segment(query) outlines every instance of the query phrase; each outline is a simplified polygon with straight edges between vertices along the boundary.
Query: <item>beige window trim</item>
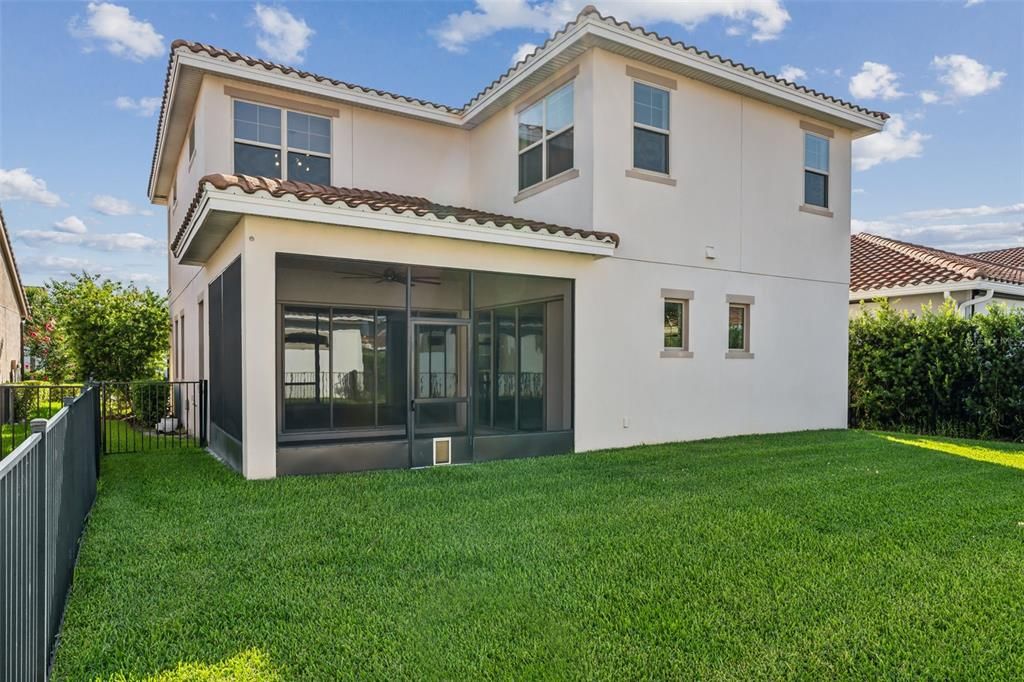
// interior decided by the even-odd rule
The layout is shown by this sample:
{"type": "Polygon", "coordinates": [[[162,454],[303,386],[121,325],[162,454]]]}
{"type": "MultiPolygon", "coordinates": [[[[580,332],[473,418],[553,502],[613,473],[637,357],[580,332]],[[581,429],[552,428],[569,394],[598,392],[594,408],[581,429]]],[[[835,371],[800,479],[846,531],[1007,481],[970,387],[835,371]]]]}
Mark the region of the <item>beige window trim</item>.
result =
{"type": "Polygon", "coordinates": [[[800,128],[806,131],[828,138],[834,138],[834,132],[833,130],[816,124],[801,120],[800,123],[800,128]]]}
{"type": "Polygon", "coordinates": [[[690,301],[694,299],[694,292],[691,290],[682,290],[663,288],[661,290],[661,297],[665,299],[683,300],[690,301]]]}
{"type": "Polygon", "coordinates": [[[803,204],[798,207],[798,211],[830,218],[834,218],[834,213],[829,209],[813,205],[803,204]]]}
{"type": "Polygon", "coordinates": [[[573,168],[560,173],[539,183],[530,186],[522,190],[516,194],[513,200],[516,203],[560,184],[579,177],[579,169],[573,168]]]}
{"type": "Polygon", "coordinates": [[[637,68],[630,65],[626,65],[625,70],[627,76],[639,80],[668,89],[677,90],[677,80],[660,75],[652,72],[637,68]]]}
{"type": "Polygon", "coordinates": [[[629,178],[641,180],[672,186],[677,186],[677,180],[668,175],[640,169],[626,169],[625,176],[629,178]]]}
{"type": "Polygon", "coordinates": [[[726,352],[725,357],[727,359],[754,359],[755,357],[754,353],[745,351],[732,350],[726,352]]]}
{"type": "Polygon", "coordinates": [[[518,114],[535,104],[542,99],[573,80],[579,74],[579,65],[577,64],[563,74],[547,84],[540,90],[535,93],[530,95],[515,106],[514,112],[518,117],[518,114]]]}
{"type": "Polygon", "coordinates": [[[695,354],[691,351],[679,349],[663,349],[660,353],[660,358],[693,358],[695,354]]]}
{"type": "Polygon", "coordinates": [[[726,296],[727,303],[736,304],[751,305],[755,303],[755,297],[746,295],[734,295],[730,294],[726,296]]]}
{"type": "Polygon", "coordinates": [[[265,105],[288,109],[302,113],[313,114],[325,117],[338,117],[340,112],[338,108],[306,103],[304,101],[280,96],[265,94],[261,92],[243,89],[228,85],[224,85],[224,94],[233,98],[246,100],[265,105]]]}

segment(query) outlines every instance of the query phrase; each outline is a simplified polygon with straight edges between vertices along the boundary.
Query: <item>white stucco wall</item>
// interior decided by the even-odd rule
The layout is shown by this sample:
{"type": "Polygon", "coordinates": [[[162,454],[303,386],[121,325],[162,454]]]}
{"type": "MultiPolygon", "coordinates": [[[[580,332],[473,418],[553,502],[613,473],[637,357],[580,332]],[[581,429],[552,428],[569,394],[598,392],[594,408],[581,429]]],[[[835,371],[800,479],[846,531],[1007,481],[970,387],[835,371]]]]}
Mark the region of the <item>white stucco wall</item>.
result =
{"type": "MultiPolygon", "coordinates": [[[[516,102],[470,131],[334,104],[332,178],[334,184],[426,196],[438,201],[578,227],[618,232],[623,243],[614,257],[602,259],[550,251],[252,217],[242,220],[204,269],[171,265],[171,314],[185,313],[185,379],[200,375],[195,308],[208,283],[237,253],[243,256],[244,473],[254,478],[276,475],[275,256],[288,253],[562,277],[575,280],[575,437],[578,450],[736,434],[846,426],[850,133],[833,127],[830,188],[831,218],[802,212],[803,131],[797,114],[644,65],[638,67],[677,80],[671,98],[671,174],[674,186],[625,177],[632,164],[632,82],[623,57],[592,49],[564,68],[579,68],[575,81],[575,164],[580,176],[517,202],[516,102]],[[692,358],[660,358],[662,339],[662,288],[694,290],[690,320],[692,358]],[[751,359],[725,359],[729,293],[751,296],[751,359]],[[707,246],[715,247],[715,259],[705,257],[707,246]]],[[[205,79],[197,113],[197,156],[189,169],[184,159],[178,177],[183,188],[168,233],[174,234],[201,174],[232,171],[231,106],[221,78],[205,79]]]]}

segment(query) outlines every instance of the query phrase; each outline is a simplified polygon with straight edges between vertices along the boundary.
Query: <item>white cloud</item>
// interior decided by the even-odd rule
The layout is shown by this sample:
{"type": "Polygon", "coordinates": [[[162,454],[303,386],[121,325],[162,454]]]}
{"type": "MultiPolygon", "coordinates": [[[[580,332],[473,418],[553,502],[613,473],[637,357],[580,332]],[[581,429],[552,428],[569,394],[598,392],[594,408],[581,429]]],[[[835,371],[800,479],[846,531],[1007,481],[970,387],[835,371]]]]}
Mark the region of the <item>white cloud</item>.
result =
{"type": "MultiPolygon", "coordinates": [[[[728,35],[737,35],[749,24],[752,40],[763,41],[777,39],[791,18],[779,0],[722,0],[718,2],[663,2],[656,0],[610,0],[601,4],[601,12],[636,24],[675,23],[690,29],[711,18],[720,17],[734,22],[727,28],[728,35]]],[[[523,0],[476,0],[476,8],[448,15],[441,25],[431,32],[442,48],[455,52],[464,52],[469,44],[503,30],[516,29],[552,33],[574,19],[585,4],[587,0],[544,0],[534,3],[523,0]]]]}
{"type": "Polygon", "coordinates": [[[726,28],[725,32],[727,36],[734,37],[741,36],[745,34],[745,30],[743,26],[737,25],[731,25],[726,28]]]}
{"type": "Polygon", "coordinates": [[[90,2],[87,6],[87,16],[84,22],[78,17],[73,18],[70,28],[73,35],[88,41],[97,40],[103,42],[109,52],[117,56],[137,61],[164,55],[163,36],[157,32],[151,23],[133,17],[128,8],[107,2],[98,3],[90,2]]]}
{"type": "Polygon", "coordinates": [[[76,216],[72,215],[54,223],[54,228],[59,231],[74,234],[83,234],[87,232],[87,228],[84,222],[76,216]]]}
{"type": "Polygon", "coordinates": [[[110,216],[145,215],[152,215],[151,211],[139,208],[127,200],[121,199],[108,195],[95,195],[92,199],[90,205],[92,209],[102,214],[110,216]]]}
{"type": "Polygon", "coordinates": [[[985,1],[983,0],[966,0],[964,7],[967,8],[980,4],[985,1]]]}
{"type": "Polygon", "coordinates": [[[94,270],[98,267],[88,259],[60,256],[48,255],[44,256],[30,256],[24,259],[18,258],[24,269],[64,273],[79,272],[86,269],[94,270]]]}
{"type": "Polygon", "coordinates": [[[302,18],[297,18],[286,9],[281,7],[271,7],[256,3],[255,10],[255,19],[259,32],[257,39],[257,45],[267,56],[274,60],[291,64],[300,64],[304,59],[304,52],[310,44],[310,39],[315,32],[302,18]]]}
{"type": "Polygon", "coordinates": [[[899,89],[899,75],[891,70],[888,65],[869,61],[865,61],[862,65],[861,71],[852,77],[849,82],[849,91],[854,98],[861,99],[876,99],[889,100],[898,98],[906,94],[899,89]]]}
{"type": "Polygon", "coordinates": [[[921,102],[925,104],[931,104],[939,101],[940,97],[939,94],[933,91],[922,91],[918,93],[921,102]]]}
{"type": "Polygon", "coordinates": [[[25,167],[8,170],[0,169],[0,199],[10,200],[23,199],[47,206],[56,206],[62,203],[59,196],[48,189],[45,181],[30,174],[25,167]]]}
{"type": "Polygon", "coordinates": [[[931,136],[918,132],[908,130],[905,120],[899,115],[892,115],[882,132],[853,141],[852,162],[855,170],[860,171],[866,170],[884,162],[891,162],[907,158],[915,158],[921,156],[925,142],[931,136]]]}
{"type": "Polygon", "coordinates": [[[153,116],[159,109],[161,105],[161,97],[143,97],[136,99],[126,96],[120,96],[115,99],[114,104],[117,109],[128,111],[135,111],[139,116],[149,117],[153,116]]]}
{"type": "Polygon", "coordinates": [[[1024,223],[1017,221],[941,224],[921,224],[896,220],[865,220],[851,219],[851,233],[866,232],[926,246],[937,248],[957,253],[968,253],[987,250],[1024,246],[1024,223]]]}
{"type": "Polygon", "coordinates": [[[513,66],[523,60],[537,49],[538,45],[534,43],[527,42],[520,44],[513,56],[511,62],[513,66]]]}
{"type": "Polygon", "coordinates": [[[806,79],[807,73],[805,70],[795,66],[789,65],[784,65],[778,75],[783,79],[792,82],[798,82],[806,79]]]}
{"type": "Polygon", "coordinates": [[[911,211],[900,214],[903,218],[911,220],[937,220],[955,218],[1000,216],[1024,214],[1024,202],[1000,206],[989,206],[984,204],[972,207],[956,208],[942,208],[911,211]]]}
{"type": "Polygon", "coordinates": [[[973,97],[998,88],[1006,76],[1006,72],[994,71],[990,67],[962,54],[952,54],[941,57],[937,56],[932,59],[932,66],[940,72],[939,81],[947,86],[947,92],[950,97],[973,97]]]}
{"type": "Polygon", "coordinates": [[[854,188],[851,190],[853,195],[854,194],[866,194],[866,190],[862,188],[854,188]]]}
{"type": "Polygon", "coordinates": [[[159,252],[165,250],[162,242],[138,233],[77,234],[54,230],[26,230],[18,233],[18,238],[27,244],[36,247],[47,245],[78,246],[89,249],[107,252],[159,252]]]}

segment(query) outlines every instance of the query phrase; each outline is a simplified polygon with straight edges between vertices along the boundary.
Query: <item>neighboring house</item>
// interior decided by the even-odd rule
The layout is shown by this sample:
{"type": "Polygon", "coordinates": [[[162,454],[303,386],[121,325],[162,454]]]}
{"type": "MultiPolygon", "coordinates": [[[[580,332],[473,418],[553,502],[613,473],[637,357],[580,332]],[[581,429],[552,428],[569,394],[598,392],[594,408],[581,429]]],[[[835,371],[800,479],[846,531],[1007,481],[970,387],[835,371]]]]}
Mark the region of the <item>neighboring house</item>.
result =
{"type": "Polygon", "coordinates": [[[23,322],[29,315],[29,307],[23,287],[2,211],[0,211],[0,258],[2,265],[0,276],[0,381],[7,382],[21,381],[22,373],[22,345],[23,322]]]}
{"type": "Polygon", "coordinates": [[[359,86],[195,43],[173,42],[149,190],[151,201],[168,205],[174,379],[210,379],[210,448],[253,478],[305,472],[432,465],[738,434],[845,427],[851,140],[879,131],[888,117],[615,20],[590,8],[459,109],[359,86]]]}
{"type": "Polygon", "coordinates": [[[960,313],[968,317],[994,304],[1004,304],[1010,307],[1024,307],[1024,248],[1011,249],[962,255],[866,233],[851,235],[850,293],[850,315],[858,315],[862,309],[875,309],[877,299],[888,299],[895,309],[918,313],[923,306],[940,307],[947,298],[954,300],[960,313]]]}

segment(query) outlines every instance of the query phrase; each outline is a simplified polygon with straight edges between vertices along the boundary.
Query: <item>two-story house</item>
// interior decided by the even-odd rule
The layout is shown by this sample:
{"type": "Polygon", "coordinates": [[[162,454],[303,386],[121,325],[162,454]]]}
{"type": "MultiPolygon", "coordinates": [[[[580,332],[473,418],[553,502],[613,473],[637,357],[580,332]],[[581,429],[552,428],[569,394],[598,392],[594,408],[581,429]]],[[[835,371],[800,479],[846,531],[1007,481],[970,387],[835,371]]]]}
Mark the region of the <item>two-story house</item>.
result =
{"type": "Polygon", "coordinates": [[[172,376],[210,379],[210,448],[254,479],[291,473],[427,466],[747,433],[845,427],[851,140],[881,130],[887,117],[616,20],[590,8],[458,109],[319,76],[202,44],[179,41],[172,45],[149,191],[152,202],[168,205],[170,303],[174,329],[172,376]]]}

